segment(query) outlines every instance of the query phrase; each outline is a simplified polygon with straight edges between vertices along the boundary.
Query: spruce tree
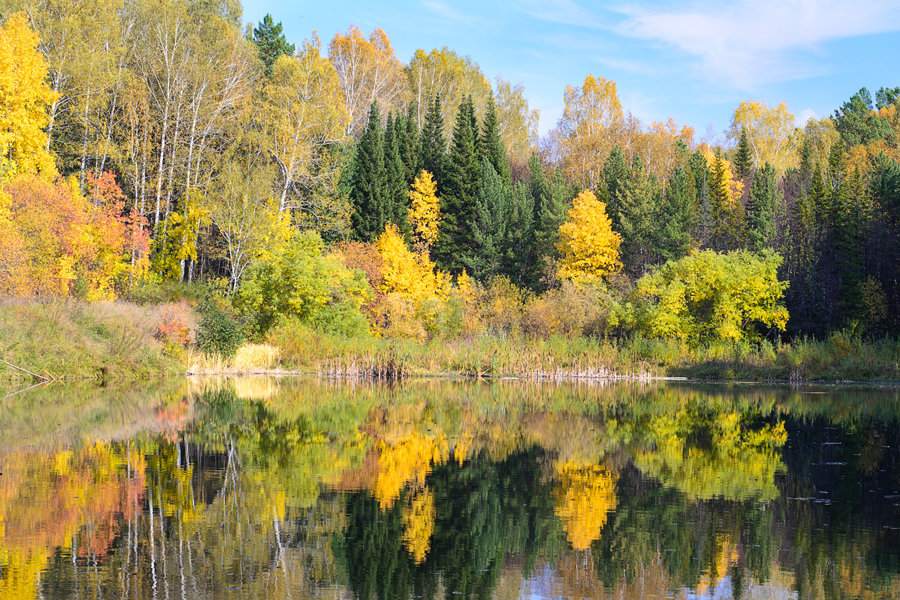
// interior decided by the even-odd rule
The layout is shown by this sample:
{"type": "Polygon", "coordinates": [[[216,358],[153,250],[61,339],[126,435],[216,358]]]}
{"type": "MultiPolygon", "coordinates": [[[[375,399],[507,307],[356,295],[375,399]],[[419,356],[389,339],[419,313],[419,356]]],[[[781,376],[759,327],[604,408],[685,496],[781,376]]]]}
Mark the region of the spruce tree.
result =
{"type": "Polygon", "coordinates": [[[295,46],[288,43],[282,32],[282,22],[275,24],[271,15],[267,14],[259,24],[253,29],[251,39],[257,47],[259,58],[263,62],[265,76],[271,76],[274,64],[281,55],[292,55],[295,51],[295,46]]]}
{"type": "Polygon", "coordinates": [[[693,235],[702,246],[706,246],[710,240],[712,229],[712,206],[709,186],[710,172],[706,158],[700,151],[696,151],[691,157],[688,166],[694,192],[694,210],[696,217],[694,223],[693,235]]]}
{"type": "Polygon", "coordinates": [[[471,98],[467,97],[459,106],[454,127],[453,138],[445,169],[445,179],[441,211],[444,216],[436,250],[437,257],[442,267],[454,273],[460,272],[465,266],[461,260],[472,248],[471,228],[475,215],[475,197],[481,172],[481,162],[478,157],[475,127],[477,123],[471,98]]]}
{"type": "Polygon", "coordinates": [[[423,127],[422,127],[419,147],[420,155],[418,166],[432,174],[438,186],[438,193],[443,194],[444,176],[444,164],[446,160],[446,146],[444,138],[444,124],[441,109],[440,95],[436,94],[433,98],[426,113],[423,127]]]}
{"type": "Polygon", "coordinates": [[[548,259],[556,259],[559,255],[557,246],[560,240],[559,228],[568,219],[568,212],[572,207],[573,200],[576,194],[575,188],[567,182],[562,174],[558,170],[553,176],[546,180],[546,195],[543,199],[539,217],[535,224],[536,232],[535,236],[539,263],[538,267],[542,268],[548,259]]]}
{"type": "Polygon", "coordinates": [[[538,282],[536,243],[535,235],[534,200],[530,186],[520,179],[511,187],[509,198],[509,214],[506,229],[506,241],[503,260],[503,272],[512,282],[521,287],[536,289],[538,282]]]}
{"type": "Polygon", "coordinates": [[[505,252],[505,247],[507,240],[506,229],[509,217],[509,191],[486,155],[481,162],[480,175],[476,191],[474,217],[471,227],[471,245],[461,257],[464,267],[478,280],[485,281],[500,273],[505,252]]]}
{"type": "Polygon", "coordinates": [[[400,142],[395,120],[393,114],[389,114],[385,130],[384,144],[385,178],[385,214],[387,221],[398,226],[401,232],[407,233],[409,229],[407,217],[408,186],[406,182],[405,166],[402,161],[400,149],[400,142]]]}
{"type": "Polygon", "coordinates": [[[748,239],[749,244],[752,249],[759,251],[774,244],[776,221],[775,221],[777,205],[779,200],[779,191],[775,168],[767,162],[763,168],[758,170],[755,174],[750,189],[747,209],[748,239]]]}
{"type": "Polygon", "coordinates": [[[510,185],[511,181],[510,170],[505,147],[500,136],[499,121],[493,97],[490,97],[488,103],[479,139],[479,150],[481,155],[488,158],[497,173],[505,184],[510,185]]]}
{"type": "Polygon", "coordinates": [[[642,160],[636,155],[632,164],[632,168],[626,181],[617,191],[616,199],[619,210],[619,229],[614,229],[622,235],[621,260],[627,271],[634,276],[639,276],[645,267],[655,261],[654,246],[654,231],[656,227],[655,219],[657,208],[661,202],[661,190],[655,177],[645,171],[642,160]]]}
{"type": "Polygon", "coordinates": [[[746,128],[742,128],[738,144],[733,161],[737,175],[741,180],[745,180],[751,173],[753,164],[753,159],[749,142],[746,128]]]}
{"type": "Polygon", "coordinates": [[[380,120],[380,115],[377,103],[373,102],[370,108],[367,125],[358,142],[354,158],[352,182],[350,196],[353,211],[351,222],[354,237],[361,241],[367,242],[372,240],[383,231],[391,216],[386,204],[386,179],[384,143],[380,120]]]}
{"type": "Polygon", "coordinates": [[[661,258],[665,260],[677,260],[686,255],[690,247],[691,239],[691,232],[694,226],[694,202],[692,196],[692,187],[689,173],[683,167],[677,167],[670,176],[665,191],[665,200],[660,208],[656,219],[657,225],[657,238],[656,245],[661,258]]]}
{"type": "Polygon", "coordinates": [[[607,205],[607,213],[612,221],[614,230],[620,231],[621,221],[620,217],[619,192],[629,178],[629,168],[624,153],[619,146],[614,146],[606,160],[603,166],[604,185],[600,188],[599,199],[607,205]]]}
{"type": "Polygon", "coordinates": [[[411,185],[420,171],[419,167],[420,155],[420,136],[415,116],[416,113],[415,104],[410,104],[407,115],[402,120],[398,118],[396,122],[399,134],[401,159],[403,161],[407,186],[411,185]]]}
{"type": "Polygon", "coordinates": [[[533,201],[534,209],[534,222],[537,223],[540,219],[541,212],[546,199],[549,195],[549,190],[542,166],[536,153],[532,152],[528,162],[529,175],[530,181],[530,190],[533,201]]]}

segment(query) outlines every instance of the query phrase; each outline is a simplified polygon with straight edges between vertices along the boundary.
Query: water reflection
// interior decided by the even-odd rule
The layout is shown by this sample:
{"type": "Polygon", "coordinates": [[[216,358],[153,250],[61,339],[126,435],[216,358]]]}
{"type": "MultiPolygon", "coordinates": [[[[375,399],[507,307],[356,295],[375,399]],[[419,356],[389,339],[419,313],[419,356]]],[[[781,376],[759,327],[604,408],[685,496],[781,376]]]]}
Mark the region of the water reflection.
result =
{"type": "Polygon", "coordinates": [[[0,598],[580,598],[900,598],[900,452],[897,448],[900,396],[896,390],[815,390],[657,385],[537,386],[518,383],[411,382],[399,388],[258,378],[238,380],[176,381],[138,390],[43,387],[3,400],[0,412],[0,598]]]}

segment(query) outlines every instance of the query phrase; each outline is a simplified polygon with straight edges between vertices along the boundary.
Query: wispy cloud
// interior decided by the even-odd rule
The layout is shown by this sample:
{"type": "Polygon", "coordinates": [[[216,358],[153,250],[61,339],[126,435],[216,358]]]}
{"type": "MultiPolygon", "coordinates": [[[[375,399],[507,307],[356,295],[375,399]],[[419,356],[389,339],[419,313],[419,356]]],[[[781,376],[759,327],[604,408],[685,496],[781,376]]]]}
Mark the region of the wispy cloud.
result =
{"type": "Polygon", "coordinates": [[[437,16],[444,20],[471,26],[479,26],[483,24],[482,20],[474,16],[462,12],[450,5],[439,0],[423,0],[422,5],[437,16]]]}
{"type": "Polygon", "coordinates": [[[515,3],[515,8],[533,18],[546,22],[564,25],[602,29],[610,28],[611,23],[603,20],[595,13],[584,8],[571,0],[525,0],[515,3]]]}
{"type": "Polygon", "coordinates": [[[707,0],[699,5],[695,3],[680,9],[632,6],[622,9],[627,18],[616,28],[622,35],[659,42],[676,48],[698,59],[697,66],[708,78],[725,82],[740,90],[753,90],[768,83],[811,77],[822,73],[823,69],[812,59],[826,43],[857,36],[900,31],[900,5],[894,0],[742,0],[729,6],[707,0]]]}

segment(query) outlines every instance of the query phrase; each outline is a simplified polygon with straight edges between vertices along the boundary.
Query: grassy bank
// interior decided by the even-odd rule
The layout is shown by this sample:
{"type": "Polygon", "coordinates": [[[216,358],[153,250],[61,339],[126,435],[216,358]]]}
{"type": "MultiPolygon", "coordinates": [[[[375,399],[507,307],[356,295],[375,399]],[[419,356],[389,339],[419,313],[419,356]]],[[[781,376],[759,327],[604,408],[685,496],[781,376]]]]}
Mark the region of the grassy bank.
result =
{"type": "Polygon", "coordinates": [[[802,340],[789,344],[721,344],[692,349],[680,342],[634,338],[618,342],[595,338],[554,336],[544,339],[487,335],[425,341],[331,336],[295,326],[276,328],[267,340],[276,349],[277,365],[281,369],[331,375],[351,375],[369,372],[390,362],[411,375],[460,375],[474,377],[512,376],[536,379],[592,377],[627,377],[631,378],[677,376],[705,379],[800,380],[900,380],[900,342],[888,339],[869,341],[837,333],[822,341],[802,340]]]}
{"type": "MultiPolygon", "coordinates": [[[[49,379],[86,379],[99,381],[144,379],[182,373],[181,358],[177,351],[166,351],[166,337],[160,335],[160,327],[175,320],[186,320],[185,331],[190,332],[190,309],[177,305],[139,306],[125,302],[107,303],[90,303],[54,300],[45,302],[0,299],[0,359],[49,379]]],[[[0,379],[31,381],[31,376],[0,363],[0,379]]]]}
{"type": "MultiPolygon", "coordinates": [[[[900,381],[900,341],[886,339],[871,341],[838,332],[821,341],[801,340],[788,344],[718,344],[693,349],[680,342],[634,338],[618,341],[587,337],[551,336],[547,338],[492,334],[437,338],[425,341],[414,339],[383,339],[370,336],[348,337],[325,334],[290,321],[273,329],[262,343],[244,344],[228,360],[192,348],[197,328],[195,313],[184,303],[138,305],[129,303],[29,302],[0,300],[0,359],[51,379],[133,380],[183,373],[199,374],[285,372],[391,380],[405,376],[521,377],[531,379],[688,377],[715,380],[858,380],[900,381]]],[[[0,364],[0,380],[29,381],[32,377],[0,364]]]]}

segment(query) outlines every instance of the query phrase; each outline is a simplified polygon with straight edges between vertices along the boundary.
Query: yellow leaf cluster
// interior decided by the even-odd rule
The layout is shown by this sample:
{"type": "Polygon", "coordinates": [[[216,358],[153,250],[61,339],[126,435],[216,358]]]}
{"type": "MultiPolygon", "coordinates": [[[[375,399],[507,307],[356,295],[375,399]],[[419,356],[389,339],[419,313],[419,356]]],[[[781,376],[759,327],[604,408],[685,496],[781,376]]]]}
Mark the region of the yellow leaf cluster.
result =
{"type": "Polygon", "coordinates": [[[426,487],[414,495],[409,505],[405,508],[403,516],[404,532],[403,536],[405,544],[415,563],[420,565],[424,560],[430,547],[430,541],[434,530],[435,520],[435,503],[433,493],[426,487]]]}
{"type": "Polygon", "coordinates": [[[419,487],[424,486],[425,480],[433,465],[444,464],[449,454],[449,445],[444,437],[425,436],[415,431],[393,443],[380,442],[380,451],[378,465],[378,472],[373,492],[382,510],[391,508],[402,490],[408,484],[413,484],[419,487]]]}
{"type": "Polygon", "coordinates": [[[574,199],[573,206],[569,211],[567,221],[559,228],[560,240],[557,247],[562,256],[557,273],[561,279],[569,279],[577,283],[586,283],[607,277],[620,269],[619,250],[621,243],[621,236],[612,229],[611,221],[606,212],[606,207],[591,191],[584,191],[574,199]]]}
{"type": "Polygon", "coordinates": [[[558,483],[554,494],[556,503],[555,512],[561,519],[568,539],[575,550],[586,550],[592,542],[598,539],[607,520],[609,512],[615,510],[617,502],[616,495],[617,474],[597,465],[585,465],[571,462],[567,462],[556,466],[556,478],[558,483]]]}
{"type": "Polygon", "coordinates": [[[421,252],[427,254],[438,235],[441,218],[440,207],[440,201],[437,195],[436,183],[431,173],[423,169],[415,179],[408,194],[411,204],[408,218],[413,230],[414,247],[421,252]]]}
{"type": "Polygon", "coordinates": [[[48,123],[47,107],[54,102],[56,95],[46,83],[48,64],[38,50],[39,38],[30,27],[25,12],[18,12],[10,16],[0,30],[0,160],[10,160],[13,172],[52,175],[55,171],[54,161],[47,149],[47,135],[44,129],[48,123]]]}
{"type": "Polygon", "coordinates": [[[451,281],[449,275],[436,269],[434,263],[424,254],[411,251],[407,246],[397,227],[389,224],[376,241],[376,248],[383,261],[383,279],[379,291],[385,294],[394,294],[418,307],[431,300],[445,300],[451,291],[451,281]]]}
{"type": "Polygon", "coordinates": [[[735,110],[729,135],[736,140],[740,138],[742,130],[746,130],[753,157],[754,166],[759,168],[770,162],[779,172],[797,164],[797,149],[798,133],[795,127],[795,118],[784,102],[775,107],[770,107],[759,101],[747,101],[741,103],[735,110]]]}

